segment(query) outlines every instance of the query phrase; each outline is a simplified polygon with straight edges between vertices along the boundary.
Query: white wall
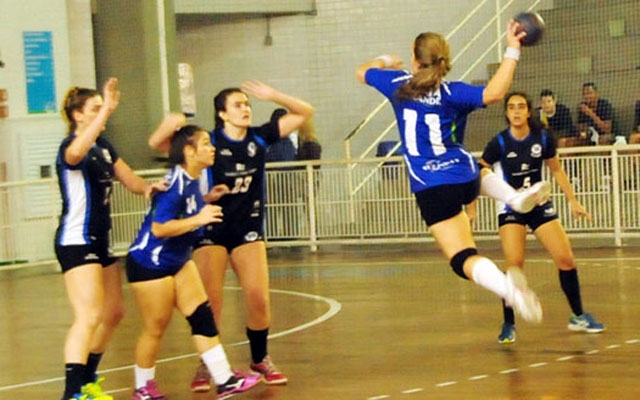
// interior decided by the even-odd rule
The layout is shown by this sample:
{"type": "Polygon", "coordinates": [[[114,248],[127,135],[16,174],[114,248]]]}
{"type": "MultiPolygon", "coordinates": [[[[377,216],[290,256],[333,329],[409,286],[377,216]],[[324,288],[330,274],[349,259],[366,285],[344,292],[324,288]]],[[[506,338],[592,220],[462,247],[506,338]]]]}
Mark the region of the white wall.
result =
{"type": "MultiPolygon", "coordinates": [[[[322,144],[324,158],[344,158],[343,138],[384,98],[372,89],[358,83],[353,72],[359,64],[384,53],[393,53],[409,61],[412,43],[416,35],[427,30],[447,34],[478,4],[480,0],[459,0],[444,2],[417,0],[390,1],[386,0],[317,0],[317,16],[302,15],[271,18],[272,46],[265,46],[267,24],[264,18],[245,20],[221,21],[185,19],[187,23],[179,18],[177,43],[180,62],[190,63],[194,71],[198,111],[196,122],[206,127],[213,127],[212,97],[224,87],[237,86],[244,80],[254,78],[261,79],[279,89],[310,101],[316,108],[316,127],[322,144]]],[[[496,29],[491,27],[486,36],[463,60],[457,61],[450,77],[455,78],[463,73],[495,37],[496,29]]],[[[485,22],[479,19],[473,21],[450,41],[454,57],[485,22]]],[[[255,124],[267,119],[274,105],[255,102],[255,124]]],[[[532,4],[533,0],[516,0],[503,17],[503,23],[510,17],[532,4]]],[[[359,154],[377,134],[372,132],[363,135],[354,145],[354,154],[359,154]]],[[[483,62],[465,79],[486,78],[486,67],[483,62]]],[[[387,126],[392,117],[387,108],[386,117],[374,122],[376,132],[387,126]]],[[[482,13],[485,19],[495,14],[495,1],[489,1],[482,13]]],[[[397,139],[396,131],[392,130],[388,138],[397,139]]],[[[496,53],[491,54],[489,62],[495,61],[496,53]]],[[[550,1],[546,0],[543,5],[548,8],[550,1]]]]}
{"type": "Polygon", "coordinates": [[[72,85],[95,87],[95,66],[93,62],[93,43],[89,0],[29,0],[28,3],[10,0],[0,0],[0,36],[2,40],[0,50],[5,67],[0,70],[0,88],[8,89],[9,118],[0,121],[0,162],[7,163],[9,180],[21,180],[38,179],[40,175],[40,165],[54,165],[57,146],[65,134],[66,128],[59,112],[59,107],[68,88],[72,85]],[[23,41],[22,34],[26,31],[52,31],[56,102],[58,109],[46,114],[28,114],[23,41]]]}

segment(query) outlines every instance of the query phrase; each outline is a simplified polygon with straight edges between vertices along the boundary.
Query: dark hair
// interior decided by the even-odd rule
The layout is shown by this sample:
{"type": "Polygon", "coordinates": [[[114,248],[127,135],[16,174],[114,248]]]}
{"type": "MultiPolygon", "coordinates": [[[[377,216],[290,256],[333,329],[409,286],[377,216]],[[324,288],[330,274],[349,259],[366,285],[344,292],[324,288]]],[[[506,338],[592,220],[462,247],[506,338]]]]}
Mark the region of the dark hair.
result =
{"type": "Polygon", "coordinates": [[[582,89],[584,89],[590,87],[594,89],[595,90],[597,90],[596,84],[593,82],[585,82],[584,84],[583,82],[582,89]]]}
{"type": "Polygon", "coordinates": [[[278,121],[281,117],[287,114],[288,112],[286,109],[282,108],[276,108],[272,113],[270,118],[270,122],[274,122],[278,121]]]}
{"type": "Polygon", "coordinates": [[[540,97],[545,97],[549,96],[555,99],[555,96],[553,91],[549,89],[543,89],[540,93],[540,97]]]}
{"type": "Polygon", "coordinates": [[[206,131],[201,127],[194,125],[185,125],[173,134],[170,141],[170,148],[168,156],[168,159],[170,166],[179,165],[185,163],[184,148],[189,145],[195,147],[197,146],[193,139],[196,134],[201,131],[206,131]]]}
{"type": "Polygon", "coordinates": [[[77,110],[82,111],[88,99],[96,96],[100,96],[100,93],[95,89],[82,88],[77,86],[69,89],[66,94],[62,106],[62,111],[63,117],[67,122],[69,126],[68,133],[69,134],[73,133],[77,128],[77,124],[73,116],[73,112],[77,110]]]}
{"type": "MultiPolygon", "coordinates": [[[[504,109],[506,113],[509,100],[515,96],[519,96],[525,99],[529,113],[530,114],[527,120],[529,125],[532,130],[538,130],[543,126],[536,121],[538,120],[532,117],[531,112],[532,108],[532,104],[531,100],[527,94],[523,92],[514,91],[509,93],[505,96],[504,103],[504,109]]],[[[505,114],[505,119],[509,125],[510,123],[505,114]]]]}
{"type": "Polygon", "coordinates": [[[226,101],[229,96],[234,93],[245,93],[239,88],[234,87],[224,89],[217,94],[213,99],[215,127],[216,129],[224,127],[224,122],[219,116],[219,111],[226,111],[226,101]]]}
{"type": "Polygon", "coordinates": [[[441,81],[452,68],[450,58],[450,46],[444,37],[437,33],[429,32],[424,32],[417,36],[414,42],[413,54],[416,61],[420,63],[419,69],[406,84],[402,85],[396,92],[396,96],[401,99],[415,99],[439,88],[441,81]]]}

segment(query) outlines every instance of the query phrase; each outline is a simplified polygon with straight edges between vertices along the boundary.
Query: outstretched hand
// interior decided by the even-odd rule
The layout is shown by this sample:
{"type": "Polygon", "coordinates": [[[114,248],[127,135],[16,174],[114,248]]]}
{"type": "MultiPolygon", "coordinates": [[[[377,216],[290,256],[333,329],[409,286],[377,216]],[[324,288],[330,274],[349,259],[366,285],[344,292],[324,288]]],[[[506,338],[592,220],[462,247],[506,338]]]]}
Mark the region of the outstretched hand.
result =
{"type": "Polygon", "coordinates": [[[242,83],[241,88],[244,92],[257,98],[261,100],[272,101],[276,94],[278,92],[270,86],[260,81],[256,80],[250,80],[242,83]]]}
{"type": "Polygon", "coordinates": [[[198,214],[198,218],[200,219],[200,225],[206,225],[210,223],[218,222],[222,222],[223,213],[221,207],[216,205],[207,204],[202,208],[198,214]]]}
{"type": "Polygon", "coordinates": [[[115,110],[119,103],[120,96],[120,92],[118,89],[118,82],[117,78],[112,77],[107,80],[104,85],[103,90],[103,105],[108,108],[111,112],[115,110]]]}
{"type": "Polygon", "coordinates": [[[145,199],[150,200],[152,196],[156,193],[160,192],[164,192],[168,190],[169,182],[165,179],[161,180],[153,183],[146,186],[144,193],[145,199]]]}

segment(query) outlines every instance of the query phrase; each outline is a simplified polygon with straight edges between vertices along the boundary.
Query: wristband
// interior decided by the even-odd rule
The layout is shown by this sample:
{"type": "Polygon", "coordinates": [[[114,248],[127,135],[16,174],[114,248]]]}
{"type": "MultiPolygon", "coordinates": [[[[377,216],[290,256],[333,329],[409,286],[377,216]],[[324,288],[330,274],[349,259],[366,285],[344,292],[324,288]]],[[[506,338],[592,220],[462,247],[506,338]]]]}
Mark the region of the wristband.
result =
{"type": "Polygon", "coordinates": [[[520,57],[521,52],[520,49],[515,48],[511,47],[507,47],[505,52],[504,53],[504,58],[507,58],[512,59],[518,61],[520,57]]]}
{"type": "Polygon", "coordinates": [[[385,69],[386,68],[392,67],[393,61],[391,57],[391,56],[387,55],[382,55],[378,57],[375,59],[383,61],[385,69]]]}

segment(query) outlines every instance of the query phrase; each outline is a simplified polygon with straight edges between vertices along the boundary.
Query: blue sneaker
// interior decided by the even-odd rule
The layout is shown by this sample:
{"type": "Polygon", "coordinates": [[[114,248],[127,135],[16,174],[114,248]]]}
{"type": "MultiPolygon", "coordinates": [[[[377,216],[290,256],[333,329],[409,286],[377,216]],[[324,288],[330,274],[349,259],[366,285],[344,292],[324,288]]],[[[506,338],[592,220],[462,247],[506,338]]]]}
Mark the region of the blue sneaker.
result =
{"type": "Polygon", "coordinates": [[[607,329],[604,325],[596,321],[592,315],[588,313],[584,313],[579,316],[572,315],[569,320],[568,329],[574,331],[578,331],[590,333],[597,333],[602,332],[607,329]]]}
{"type": "Polygon", "coordinates": [[[502,327],[501,332],[498,338],[498,343],[503,344],[508,344],[515,343],[516,339],[516,332],[514,324],[507,323],[503,323],[502,327]]]}

